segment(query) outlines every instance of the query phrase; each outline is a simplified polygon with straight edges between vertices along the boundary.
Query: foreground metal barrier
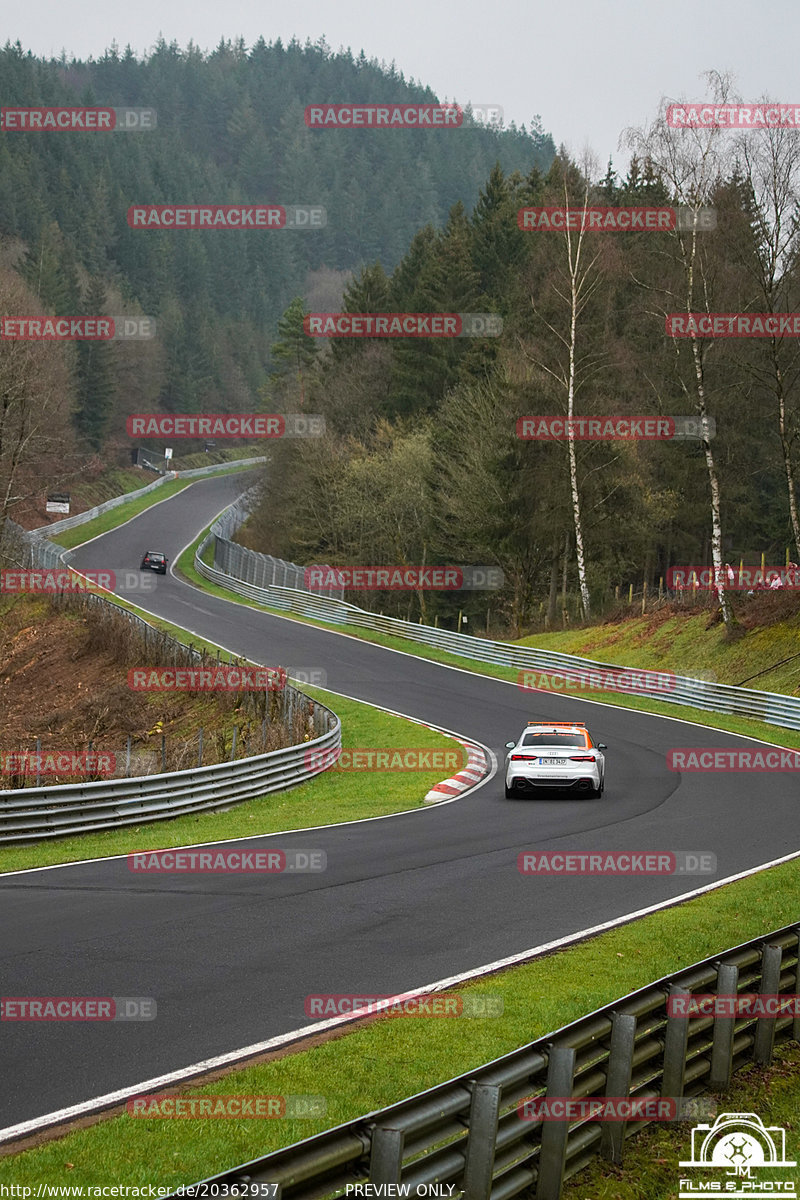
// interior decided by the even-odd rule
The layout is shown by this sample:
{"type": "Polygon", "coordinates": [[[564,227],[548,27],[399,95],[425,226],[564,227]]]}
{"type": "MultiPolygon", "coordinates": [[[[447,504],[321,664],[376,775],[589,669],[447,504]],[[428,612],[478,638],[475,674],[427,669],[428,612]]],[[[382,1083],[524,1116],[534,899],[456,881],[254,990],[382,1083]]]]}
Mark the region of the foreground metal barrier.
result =
{"type": "MultiPolygon", "coordinates": [[[[312,714],[303,721],[306,732],[313,735],[308,741],[248,758],[181,771],[112,780],[0,791],[0,843],[20,842],[165,819],[200,810],[214,808],[279,791],[308,780],[330,764],[329,755],[315,755],[308,751],[338,749],[341,745],[341,725],[336,713],[287,684],[281,691],[288,728],[293,730],[295,713],[312,714]]],[[[115,614],[138,628],[147,640],[151,638],[161,647],[165,641],[175,650],[176,662],[201,662],[203,656],[102,595],[86,594],[84,602],[115,614]]],[[[58,567],[69,561],[70,554],[42,537],[27,535],[15,526],[25,566],[58,567]]]]}
{"type": "MultiPolygon", "coordinates": [[[[671,704],[749,717],[785,728],[800,730],[800,697],[731,686],[665,672],[636,670],[577,656],[484,639],[372,613],[351,604],[290,587],[260,585],[264,577],[259,561],[264,557],[229,540],[247,515],[246,502],[240,498],[213,526],[197,550],[194,565],[200,576],[263,605],[336,625],[350,625],[432,646],[469,660],[537,673],[563,676],[578,672],[585,676],[597,671],[637,676],[635,687],[618,689],[671,704]],[[202,554],[214,543],[214,567],[202,561],[202,554]]],[[[564,689],[564,694],[581,694],[564,689]]],[[[535,687],[535,678],[528,682],[535,687]]]]}
{"type": "MultiPolygon", "coordinates": [[[[520,1119],[519,1103],[528,1097],[631,1097],[689,1101],[676,1109],[693,1125],[706,1110],[697,1099],[709,1090],[725,1093],[734,1072],[751,1062],[768,1064],[777,1041],[800,1040],[800,1018],[683,1017],[667,1015],[667,998],[713,992],[721,995],[799,993],[798,968],[800,926],[788,926],[659,980],[513,1052],[418,1095],[202,1181],[206,1184],[231,1184],[230,1194],[255,1194],[233,1184],[278,1183],[283,1200],[316,1200],[342,1192],[347,1184],[407,1185],[411,1191],[402,1193],[390,1186],[385,1195],[414,1195],[418,1185],[452,1185],[469,1200],[506,1200],[524,1193],[539,1200],[558,1200],[564,1182],[599,1154],[616,1164],[622,1163],[625,1140],[650,1122],[520,1119]]],[[[225,1195],[225,1191],[199,1190],[198,1195],[225,1195]]],[[[684,1125],[689,1150],[689,1124],[684,1125]]]]}

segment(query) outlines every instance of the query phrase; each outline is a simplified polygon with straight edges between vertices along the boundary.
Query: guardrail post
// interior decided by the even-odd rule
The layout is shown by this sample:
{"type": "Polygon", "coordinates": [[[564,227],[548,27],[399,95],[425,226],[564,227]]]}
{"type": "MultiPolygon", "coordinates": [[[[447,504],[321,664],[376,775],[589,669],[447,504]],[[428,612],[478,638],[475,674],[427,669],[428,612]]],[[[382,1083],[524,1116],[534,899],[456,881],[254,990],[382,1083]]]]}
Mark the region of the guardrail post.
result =
{"type": "MultiPolygon", "coordinates": [[[[536,1200],[559,1200],[563,1181],[569,1126],[569,1121],[553,1121],[546,1119],[542,1122],[540,1154],[536,1195],[536,1200]]],[[[575,1049],[567,1046],[550,1046],[548,1054],[548,1071],[546,1091],[546,1098],[572,1098],[574,1082],[575,1049]]]]}
{"type": "MultiPolygon", "coordinates": [[[[717,1016],[714,1021],[709,1086],[712,1090],[729,1091],[732,1071],[735,1016],[730,1016],[717,1016]]],[[[734,996],[738,993],[739,968],[734,965],[719,964],[717,970],[717,995],[734,996]]]]}
{"type": "Polygon", "coordinates": [[[464,1184],[464,1200],[490,1200],[495,1153],[501,1093],[501,1086],[473,1082],[472,1098],[470,1108],[464,1184]]]}
{"type": "MultiPolygon", "coordinates": [[[[634,1015],[615,1013],[612,1018],[613,1022],[606,1078],[605,1096],[610,1097],[629,1097],[630,1091],[637,1021],[634,1015]]],[[[618,1165],[622,1163],[622,1155],[626,1122],[604,1121],[601,1124],[601,1153],[604,1158],[618,1165]]]]}
{"type": "Polygon", "coordinates": [[[369,1183],[395,1185],[400,1182],[404,1141],[404,1130],[379,1127],[372,1132],[369,1177],[369,1183]]]}
{"type": "MultiPolygon", "coordinates": [[[[664,1062],[662,1080],[662,1097],[679,1099],[683,1097],[688,1035],[689,1016],[671,1016],[668,1009],[666,1031],[664,1041],[664,1062]]],[[[690,991],[677,985],[670,985],[669,998],[692,995],[690,991]]]]}
{"type": "MultiPolygon", "coordinates": [[[[762,961],[760,995],[773,995],[779,993],[782,956],[781,946],[765,945],[762,952],[762,961]]],[[[764,1017],[757,1020],[754,1042],[754,1062],[762,1065],[771,1062],[773,1052],[776,1017],[764,1017]]]]}

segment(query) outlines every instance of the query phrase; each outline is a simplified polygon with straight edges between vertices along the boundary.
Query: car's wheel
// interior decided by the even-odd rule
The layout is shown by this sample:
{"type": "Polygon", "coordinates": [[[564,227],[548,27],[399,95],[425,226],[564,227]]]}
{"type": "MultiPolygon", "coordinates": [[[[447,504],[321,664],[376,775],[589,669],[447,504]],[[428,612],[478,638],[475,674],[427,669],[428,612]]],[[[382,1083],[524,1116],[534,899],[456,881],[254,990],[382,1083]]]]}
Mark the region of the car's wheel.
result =
{"type": "Polygon", "coordinates": [[[598,798],[602,797],[604,791],[605,781],[603,776],[600,782],[600,786],[596,789],[592,789],[589,794],[590,794],[590,798],[598,798]]]}
{"type": "Polygon", "coordinates": [[[516,799],[519,794],[517,789],[512,787],[510,789],[507,784],[505,787],[505,799],[516,799]]]}

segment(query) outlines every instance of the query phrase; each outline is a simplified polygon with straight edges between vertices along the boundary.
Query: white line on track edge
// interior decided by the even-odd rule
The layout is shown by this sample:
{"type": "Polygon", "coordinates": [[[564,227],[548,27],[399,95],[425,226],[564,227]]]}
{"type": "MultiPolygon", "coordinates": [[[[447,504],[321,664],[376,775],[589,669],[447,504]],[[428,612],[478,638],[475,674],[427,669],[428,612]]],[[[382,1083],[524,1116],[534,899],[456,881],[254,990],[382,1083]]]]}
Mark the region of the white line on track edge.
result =
{"type": "MultiPolygon", "coordinates": [[[[195,1077],[343,1025],[358,1022],[360,1018],[347,1014],[309,1025],[141,1082],[0,1130],[0,1143],[19,1139],[36,1131],[115,1106],[132,1097],[152,1093],[154,1089],[174,1086],[195,1077]]],[[[385,1000],[386,1007],[392,1003],[446,989],[456,984],[474,980],[506,968],[519,965],[580,941],[689,900],[766,869],[800,857],[800,851],[747,870],[681,895],[635,911],[491,963],[398,994],[385,1000]]]]}

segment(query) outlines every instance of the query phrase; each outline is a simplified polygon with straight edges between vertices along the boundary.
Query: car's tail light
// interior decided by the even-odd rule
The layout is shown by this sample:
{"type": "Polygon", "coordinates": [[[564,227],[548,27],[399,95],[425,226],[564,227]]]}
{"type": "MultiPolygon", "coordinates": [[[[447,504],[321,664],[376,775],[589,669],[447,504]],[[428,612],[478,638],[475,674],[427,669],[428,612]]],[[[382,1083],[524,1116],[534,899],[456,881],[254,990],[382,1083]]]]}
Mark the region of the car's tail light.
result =
{"type": "Polygon", "coordinates": [[[533,755],[521,754],[511,754],[511,761],[536,761],[537,756],[533,755]]]}
{"type": "Polygon", "coordinates": [[[571,762],[595,762],[596,760],[592,754],[588,756],[571,756],[570,759],[571,762]]]}

